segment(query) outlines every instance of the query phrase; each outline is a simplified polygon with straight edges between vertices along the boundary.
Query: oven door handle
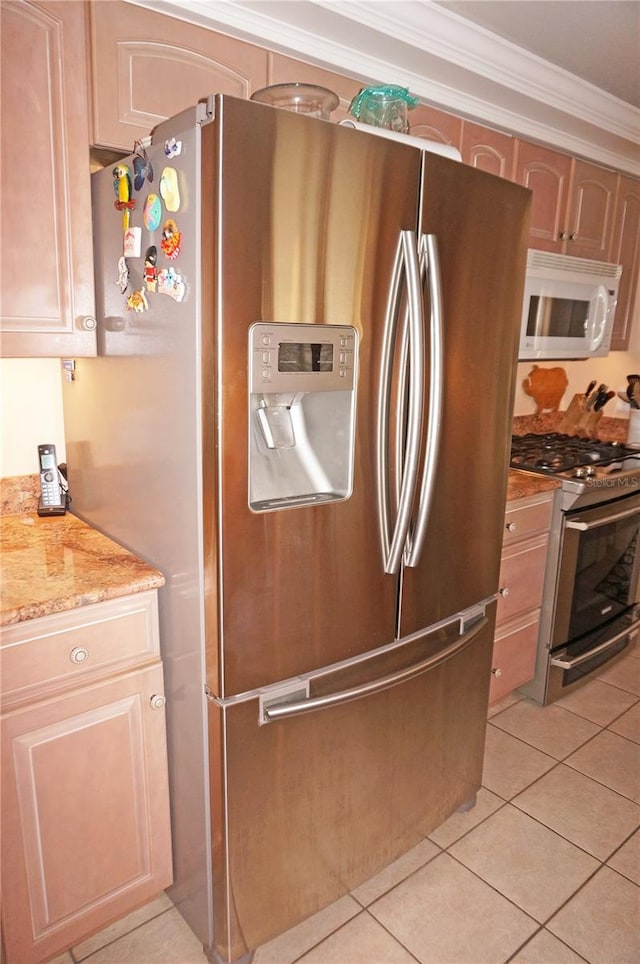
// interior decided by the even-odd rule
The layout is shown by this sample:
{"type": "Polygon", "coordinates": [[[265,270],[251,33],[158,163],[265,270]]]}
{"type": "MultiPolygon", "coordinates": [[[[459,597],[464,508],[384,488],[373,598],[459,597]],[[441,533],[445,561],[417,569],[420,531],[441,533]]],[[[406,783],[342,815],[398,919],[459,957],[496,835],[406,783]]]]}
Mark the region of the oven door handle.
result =
{"type": "Polygon", "coordinates": [[[640,616],[612,638],[585,653],[581,654],[574,659],[564,659],[562,653],[558,656],[551,658],[550,662],[552,666],[568,670],[572,669],[593,658],[593,656],[605,651],[610,648],[623,637],[632,633],[640,627],[640,616]]]}
{"type": "Polygon", "coordinates": [[[631,516],[640,514],[640,507],[636,504],[635,506],[624,511],[613,514],[608,514],[599,519],[589,522],[576,521],[570,520],[565,523],[565,527],[582,531],[587,531],[604,525],[631,517],[631,516]]]}

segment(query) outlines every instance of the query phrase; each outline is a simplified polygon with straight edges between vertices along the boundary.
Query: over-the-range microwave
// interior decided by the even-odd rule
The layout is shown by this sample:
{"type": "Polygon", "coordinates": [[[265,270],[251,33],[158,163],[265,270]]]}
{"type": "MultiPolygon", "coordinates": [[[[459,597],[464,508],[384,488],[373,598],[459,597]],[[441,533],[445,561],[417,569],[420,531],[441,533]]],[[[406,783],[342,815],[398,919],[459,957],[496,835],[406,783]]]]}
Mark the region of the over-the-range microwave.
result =
{"type": "Polygon", "coordinates": [[[619,265],[529,249],[528,254],[518,359],[579,359],[605,356],[609,353],[618,290],[622,269],[619,265]]]}

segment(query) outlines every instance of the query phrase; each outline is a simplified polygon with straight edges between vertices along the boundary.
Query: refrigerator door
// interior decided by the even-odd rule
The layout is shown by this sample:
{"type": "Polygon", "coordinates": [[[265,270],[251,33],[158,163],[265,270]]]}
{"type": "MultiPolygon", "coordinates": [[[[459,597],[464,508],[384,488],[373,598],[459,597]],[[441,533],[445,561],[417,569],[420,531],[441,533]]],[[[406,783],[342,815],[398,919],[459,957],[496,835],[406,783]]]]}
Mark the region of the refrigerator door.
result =
{"type": "Polygon", "coordinates": [[[259,699],[251,698],[222,707],[210,702],[210,746],[216,751],[212,764],[213,811],[219,822],[214,836],[215,948],[222,960],[233,960],[352,890],[419,842],[457,808],[473,799],[480,786],[495,606],[461,632],[458,621],[387,652],[311,679],[309,704],[317,708],[307,712],[292,704],[272,708],[280,716],[264,726],[259,724],[259,699]]]}
{"type": "Polygon", "coordinates": [[[425,308],[427,317],[441,312],[440,326],[435,324],[441,368],[433,355],[433,337],[428,341],[426,370],[428,377],[423,449],[434,460],[433,488],[428,512],[421,520],[417,505],[412,532],[415,553],[405,555],[400,616],[401,638],[497,593],[508,467],[518,329],[526,256],[529,192],[524,188],[445,158],[424,154],[420,234],[425,261],[425,308]]]}
{"type": "Polygon", "coordinates": [[[402,232],[416,234],[420,155],[414,148],[256,103],[216,97],[216,124],[203,128],[203,440],[207,642],[207,678],[210,689],[220,697],[240,693],[363,653],[394,640],[396,623],[397,577],[385,573],[378,521],[375,430],[384,323],[392,287],[395,258],[402,232]],[[356,330],[358,346],[353,479],[352,494],[341,501],[255,512],[249,505],[248,482],[249,421],[248,332],[254,323],[348,326],[356,330]]]}

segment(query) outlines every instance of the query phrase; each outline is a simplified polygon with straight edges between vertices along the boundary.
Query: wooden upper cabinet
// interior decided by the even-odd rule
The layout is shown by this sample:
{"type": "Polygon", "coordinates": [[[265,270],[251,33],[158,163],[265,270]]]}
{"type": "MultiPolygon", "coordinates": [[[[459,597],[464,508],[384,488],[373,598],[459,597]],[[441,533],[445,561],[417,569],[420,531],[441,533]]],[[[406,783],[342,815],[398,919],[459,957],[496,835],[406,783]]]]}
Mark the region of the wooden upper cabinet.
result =
{"type": "Polygon", "coordinates": [[[1,354],[6,357],[88,355],[96,354],[94,310],[89,153],[88,100],[86,72],[85,9],[81,0],[25,2],[13,0],[0,4],[2,116],[0,242],[2,253],[2,286],[0,294],[1,354]]]}
{"type": "Polygon", "coordinates": [[[463,162],[486,172],[508,179],[512,179],[515,149],[515,138],[509,135],[464,120],[462,124],[462,130],[460,148],[463,162]]]}
{"type": "Polygon", "coordinates": [[[462,126],[462,120],[458,117],[425,104],[419,104],[409,112],[408,116],[411,135],[421,137],[458,148],[460,141],[462,126]]]}
{"type": "Polygon", "coordinates": [[[93,95],[93,145],[130,152],[136,140],[149,134],[156,125],[214,93],[224,93],[244,98],[267,83],[267,51],[199,26],[125,2],[99,2],[90,4],[93,95]]]}
{"type": "Polygon", "coordinates": [[[613,171],[576,159],[573,163],[573,167],[569,197],[569,206],[565,230],[567,234],[565,252],[569,255],[607,262],[610,253],[618,175],[613,171]]]}
{"type": "Polygon", "coordinates": [[[514,180],[533,191],[531,212],[530,233],[530,246],[537,249],[558,252],[564,252],[565,240],[560,236],[566,233],[566,220],[572,159],[568,156],[546,148],[523,141],[518,141],[517,145],[514,180]]]}
{"type": "Polygon", "coordinates": [[[634,307],[640,307],[637,303],[640,268],[640,180],[620,175],[614,221],[615,226],[610,258],[613,263],[622,264],[623,272],[619,288],[611,348],[621,350],[627,350],[633,319],[634,307]]]}

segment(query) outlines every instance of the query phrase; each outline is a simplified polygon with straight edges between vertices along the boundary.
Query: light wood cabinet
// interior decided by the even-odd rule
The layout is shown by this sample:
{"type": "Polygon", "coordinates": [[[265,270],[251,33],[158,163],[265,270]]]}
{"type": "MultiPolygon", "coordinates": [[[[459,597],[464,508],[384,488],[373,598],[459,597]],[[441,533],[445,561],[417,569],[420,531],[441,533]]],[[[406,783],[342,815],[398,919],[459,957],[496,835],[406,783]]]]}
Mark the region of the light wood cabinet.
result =
{"type": "Polygon", "coordinates": [[[565,223],[571,171],[571,157],[521,140],[517,142],[514,180],[532,191],[532,202],[529,240],[531,248],[559,252],[563,251],[565,241],[561,236],[567,231],[565,223]]]}
{"type": "Polygon", "coordinates": [[[461,152],[463,162],[469,165],[506,179],[512,179],[515,153],[515,137],[464,120],[462,124],[461,138],[459,148],[461,152]]]}
{"type": "Polygon", "coordinates": [[[410,135],[421,137],[451,146],[459,148],[462,126],[462,120],[456,116],[425,104],[419,104],[409,112],[410,135]]]}
{"type": "Polygon", "coordinates": [[[537,642],[553,495],[543,493],[509,503],[505,516],[505,528],[500,576],[489,700],[490,704],[499,701],[514,689],[534,678],[537,642]]]}
{"type": "Polygon", "coordinates": [[[218,92],[245,98],[267,83],[267,51],[208,29],[131,4],[118,1],[107,3],[99,1],[90,4],[93,119],[92,142],[94,146],[131,152],[136,140],[148,135],[154,127],[211,94],[218,92]]]}
{"type": "Polygon", "coordinates": [[[564,232],[568,234],[563,249],[565,253],[573,256],[602,261],[609,261],[614,223],[614,214],[618,176],[616,172],[574,158],[572,165],[572,174],[564,232]]]}
{"type": "Polygon", "coordinates": [[[96,354],[89,164],[88,94],[86,72],[85,10],[82,1],[9,0],[0,4],[1,80],[2,104],[0,242],[2,253],[2,286],[0,294],[0,344],[3,357],[37,356],[90,355],[96,354]]]}
{"type": "Polygon", "coordinates": [[[172,882],[163,675],[158,650],[156,591],[143,593],[5,627],[0,652],[2,659],[2,922],[7,964],[35,964],[61,952],[156,896],[172,882]]]}
{"type": "Polygon", "coordinates": [[[594,260],[607,261],[610,255],[614,226],[614,216],[618,177],[615,172],[544,147],[517,140],[514,180],[533,191],[530,231],[530,247],[594,260]]]}
{"type": "Polygon", "coordinates": [[[633,313],[638,304],[638,281],[640,274],[640,181],[620,175],[618,183],[618,190],[614,223],[614,234],[611,253],[611,261],[622,265],[623,272],[619,288],[611,348],[621,350],[627,350],[633,321],[633,313]]]}

